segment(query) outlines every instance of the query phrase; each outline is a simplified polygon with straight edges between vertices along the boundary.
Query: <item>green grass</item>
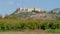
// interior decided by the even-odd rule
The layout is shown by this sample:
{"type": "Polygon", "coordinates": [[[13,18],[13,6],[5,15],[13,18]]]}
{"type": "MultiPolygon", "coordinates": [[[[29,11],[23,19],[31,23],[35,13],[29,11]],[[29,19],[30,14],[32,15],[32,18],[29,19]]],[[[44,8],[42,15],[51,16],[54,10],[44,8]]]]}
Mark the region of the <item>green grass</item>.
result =
{"type": "Polygon", "coordinates": [[[0,32],[6,33],[7,30],[7,34],[9,30],[9,33],[14,33],[13,32],[18,33],[21,33],[21,31],[24,31],[24,34],[25,34],[29,31],[30,34],[31,32],[34,33],[32,32],[40,34],[42,33],[46,34],[44,33],[60,33],[60,20],[57,21],[53,20],[39,20],[27,19],[0,19],[0,32]],[[40,33],[39,31],[35,32],[34,30],[37,30],[35,29],[42,30],[40,33]],[[23,30],[29,30],[27,32],[23,30]],[[31,29],[32,31],[30,31],[31,29]],[[10,31],[14,31],[12,32],[10,31]]]}

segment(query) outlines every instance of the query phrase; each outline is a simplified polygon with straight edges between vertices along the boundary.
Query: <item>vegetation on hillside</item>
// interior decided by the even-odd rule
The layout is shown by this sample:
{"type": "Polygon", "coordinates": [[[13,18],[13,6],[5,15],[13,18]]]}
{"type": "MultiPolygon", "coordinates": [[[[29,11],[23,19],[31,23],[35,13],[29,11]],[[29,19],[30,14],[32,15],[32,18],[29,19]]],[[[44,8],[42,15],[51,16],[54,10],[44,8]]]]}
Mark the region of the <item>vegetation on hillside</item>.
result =
{"type": "Polygon", "coordinates": [[[36,13],[40,13],[40,12],[36,10],[32,10],[32,12],[36,13]]]}

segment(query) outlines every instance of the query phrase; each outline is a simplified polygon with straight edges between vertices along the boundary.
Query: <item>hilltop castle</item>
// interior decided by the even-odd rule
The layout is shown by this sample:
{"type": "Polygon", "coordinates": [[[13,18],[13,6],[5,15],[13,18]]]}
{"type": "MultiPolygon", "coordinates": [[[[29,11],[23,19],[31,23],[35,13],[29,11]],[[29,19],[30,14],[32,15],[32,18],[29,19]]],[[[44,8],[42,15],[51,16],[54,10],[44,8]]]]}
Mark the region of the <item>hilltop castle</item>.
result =
{"type": "Polygon", "coordinates": [[[40,8],[18,8],[15,13],[16,14],[23,12],[32,12],[32,10],[36,10],[40,12],[44,12],[45,11],[40,8]]]}

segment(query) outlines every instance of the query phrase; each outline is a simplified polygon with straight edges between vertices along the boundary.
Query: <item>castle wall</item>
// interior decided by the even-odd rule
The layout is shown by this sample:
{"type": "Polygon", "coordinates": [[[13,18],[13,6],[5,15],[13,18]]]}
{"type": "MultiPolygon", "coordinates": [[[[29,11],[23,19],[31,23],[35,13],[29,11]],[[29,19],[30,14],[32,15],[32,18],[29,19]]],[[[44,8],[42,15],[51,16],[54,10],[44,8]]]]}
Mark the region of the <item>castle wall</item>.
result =
{"type": "Polygon", "coordinates": [[[34,9],[40,12],[42,12],[44,11],[40,8],[20,8],[17,12],[17,14],[23,12],[32,12],[33,9],[34,11],[34,9]]]}

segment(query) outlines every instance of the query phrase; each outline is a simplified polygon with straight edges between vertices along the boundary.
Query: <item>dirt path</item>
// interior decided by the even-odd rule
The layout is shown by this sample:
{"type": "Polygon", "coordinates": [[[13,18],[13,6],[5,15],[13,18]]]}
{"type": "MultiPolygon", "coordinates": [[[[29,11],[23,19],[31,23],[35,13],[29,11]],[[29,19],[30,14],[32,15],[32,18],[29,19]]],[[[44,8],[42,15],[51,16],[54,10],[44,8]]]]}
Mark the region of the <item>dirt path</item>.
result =
{"type": "Polygon", "coordinates": [[[60,34],[58,33],[49,33],[37,32],[17,32],[12,31],[8,32],[0,32],[0,34],[60,34]]]}

